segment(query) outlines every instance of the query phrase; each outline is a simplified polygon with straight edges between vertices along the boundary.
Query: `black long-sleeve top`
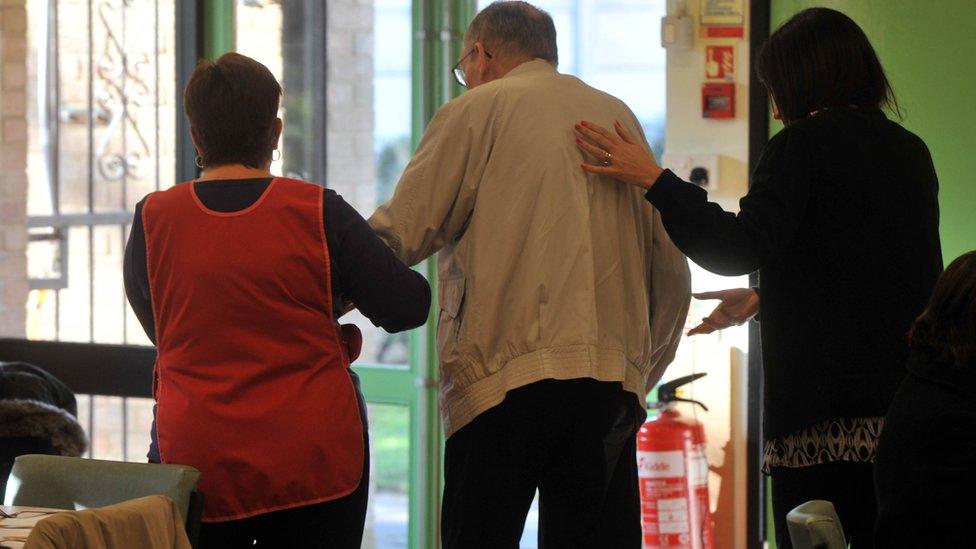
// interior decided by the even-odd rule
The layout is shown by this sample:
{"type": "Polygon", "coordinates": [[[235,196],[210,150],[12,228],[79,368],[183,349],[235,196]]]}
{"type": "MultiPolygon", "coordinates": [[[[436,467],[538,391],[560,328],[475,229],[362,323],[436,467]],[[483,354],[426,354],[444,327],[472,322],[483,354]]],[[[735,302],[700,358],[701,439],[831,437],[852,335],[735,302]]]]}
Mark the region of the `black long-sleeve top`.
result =
{"type": "Polygon", "coordinates": [[[666,171],[647,192],[646,198],[658,208],[670,237],[689,258],[708,270],[722,275],[741,275],[760,270],[761,343],[764,369],[764,437],[780,437],[828,418],[883,416],[904,374],[908,348],[905,335],[913,319],[922,311],[943,265],[938,230],[937,176],[926,145],[916,136],[890,120],[879,110],[843,108],[822,111],[787,127],[769,141],[754,172],[750,191],[741,201],[738,215],[708,201],[706,192],[666,171]]]}
{"type": "MultiPolygon", "coordinates": [[[[423,276],[404,265],[372,230],[361,215],[332,190],[324,189],[323,213],[331,266],[333,301],[337,318],[344,302],[353,302],[360,312],[378,326],[389,332],[396,332],[422,325],[427,319],[431,298],[430,286],[423,276]]],[[[126,293],[133,310],[150,339],[155,343],[155,331],[149,287],[145,239],[141,213],[144,200],[137,204],[124,259],[124,276],[126,293]]],[[[197,195],[207,208],[222,212],[233,212],[247,208],[259,198],[270,183],[272,178],[238,180],[215,180],[195,183],[197,195]]]]}
{"type": "Polygon", "coordinates": [[[915,549],[921,547],[970,548],[973,542],[970,507],[972,494],[976,489],[976,386],[976,361],[958,366],[951,361],[940,360],[928,349],[917,349],[909,357],[907,376],[893,400],[879,442],[874,472],[878,511],[875,542],[877,547],[888,549],[915,549]]]}

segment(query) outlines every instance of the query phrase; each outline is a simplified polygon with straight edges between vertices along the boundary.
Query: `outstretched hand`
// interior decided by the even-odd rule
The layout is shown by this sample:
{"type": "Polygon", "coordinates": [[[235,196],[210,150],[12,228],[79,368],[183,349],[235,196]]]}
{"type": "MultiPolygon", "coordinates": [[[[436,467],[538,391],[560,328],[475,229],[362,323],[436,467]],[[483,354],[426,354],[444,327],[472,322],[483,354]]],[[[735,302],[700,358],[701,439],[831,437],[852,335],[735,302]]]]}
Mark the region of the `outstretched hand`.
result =
{"type": "Polygon", "coordinates": [[[584,121],[577,123],[574,127],[577,133],[576,140],[578,147],[598,160],[596,164],[586,163],[581,164],[581,168],[588,172],[610,176],[624,182],[646,189],[651,187],[663,171],[652,154],[627,131],[618,120],[614,122],[615,134],[594,123],[584,121]]]}
{"type": "Polygon", "coordinates": [[[700,300],[720,299],[721,303],[697,326],[691,329],[687,335],[707,334],[733,326],[741,325],[756,315],[759,311],[759,297],[755,290],[748,288],[739,288],[717,291],[696,293],[692,296],[700,300]]]}

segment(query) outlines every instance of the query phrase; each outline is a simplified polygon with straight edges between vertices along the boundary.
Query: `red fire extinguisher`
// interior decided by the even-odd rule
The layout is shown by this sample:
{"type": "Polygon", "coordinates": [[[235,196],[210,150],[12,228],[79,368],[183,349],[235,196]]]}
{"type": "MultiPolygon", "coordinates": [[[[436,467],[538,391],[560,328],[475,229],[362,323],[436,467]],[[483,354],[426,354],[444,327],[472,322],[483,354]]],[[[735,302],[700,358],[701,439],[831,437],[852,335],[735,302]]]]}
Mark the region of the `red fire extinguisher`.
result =
{"type": "Polygon", "coordinates": [[[637,454],[641,501],[644,549],[712,549],[714,540],[713,523],[710,511],[708,489],[708,466],[705,454],[705,441],[703,425],[694,419],[682,417],[674,407],[673,402],[689,402],[708,410],[703,404],[697,401],[680,398],[675,394],[677,388],[707,374],[700,373],[679,378],[659,386],[657,391],[658,401],[654,406],[661,410],[658,416],[647,421],[639,431],[637,441],[637,454]]]}

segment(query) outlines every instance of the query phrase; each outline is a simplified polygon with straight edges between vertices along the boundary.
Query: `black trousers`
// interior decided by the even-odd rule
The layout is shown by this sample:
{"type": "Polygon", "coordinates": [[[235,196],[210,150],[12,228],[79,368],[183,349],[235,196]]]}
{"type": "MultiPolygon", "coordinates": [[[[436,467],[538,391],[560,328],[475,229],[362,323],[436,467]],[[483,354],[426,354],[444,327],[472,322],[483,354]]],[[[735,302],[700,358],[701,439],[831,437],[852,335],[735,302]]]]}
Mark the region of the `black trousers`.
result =
{"type": "Polygon", "coordinates": [[[874,528],[877,515],[877,508],[873,478],[873,464],[840,461],[799,468],[775,467],[771,469],[773,510],[777,545],[779,549],[792,549],[786,521],[787,513],[800,504],[816,499],[830,501],[835,507],[846,537],[852,549],[872,549],[874,545],[874,528]]]}
{"type": "Polygon", "coordinates": [[[603,383],[588,378],[565,381],[547,380],[510,391],[502,403],[480,415],[446,440],[445,483],[442,517],[442,544],[445,549],[517,548],[536,489],[540,492],[539,548],[592,548],[641,549],[640,503],[636,461],[636,432],[643,417],[635,396],[622,390],[620,383],[603,383]]]}

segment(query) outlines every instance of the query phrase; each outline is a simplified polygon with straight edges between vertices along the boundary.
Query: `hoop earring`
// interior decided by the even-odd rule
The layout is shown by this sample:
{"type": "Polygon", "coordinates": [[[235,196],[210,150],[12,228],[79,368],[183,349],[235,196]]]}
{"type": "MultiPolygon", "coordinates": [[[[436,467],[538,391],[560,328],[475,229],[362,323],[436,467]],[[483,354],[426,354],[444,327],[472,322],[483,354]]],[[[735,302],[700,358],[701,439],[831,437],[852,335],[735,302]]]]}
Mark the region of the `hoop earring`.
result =
{"type": "Polygon", "coordinates": [[[272,161],[277,161],[281,159],[281,151],[277,148],[273,150],[272,155],[272,161]],[[275,153],[277,153],[277,158],[275,157],[275,153]]]}
{"type": "Polygon", "coordinates": [[[195,158],[195,165],[199,168],[204,168],[203,160],[202,156],[198,155],[195,158]]]}

